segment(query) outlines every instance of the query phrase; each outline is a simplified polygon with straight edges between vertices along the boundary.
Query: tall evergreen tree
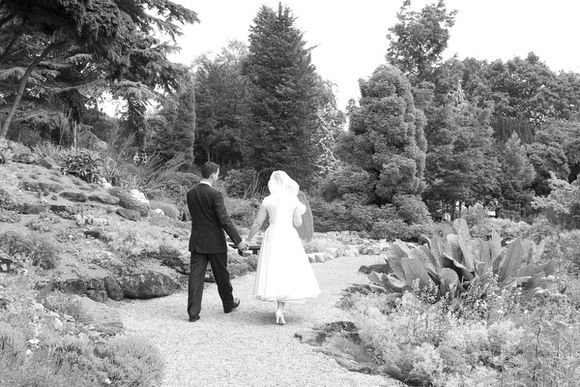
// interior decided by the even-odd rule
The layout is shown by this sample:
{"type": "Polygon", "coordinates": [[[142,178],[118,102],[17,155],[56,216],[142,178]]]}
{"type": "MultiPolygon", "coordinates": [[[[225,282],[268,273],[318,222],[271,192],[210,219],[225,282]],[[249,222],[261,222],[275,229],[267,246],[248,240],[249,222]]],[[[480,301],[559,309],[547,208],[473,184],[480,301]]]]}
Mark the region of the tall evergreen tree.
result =
{"type": "Polygon", "coordinates": [[[209,160],[216,162],[225,167],[234,166],[243,166],[247,154],[242,139],[242,135],[248,126],[249,120],[249,85],[246,77],[242,75],[241,66],[247,55],[247,47],[241,42],[234,41],[229,43],[214,60],[204,55],[198,61],[198,67],[195,77],[195,82],[197,125],[195,143],[195,161],[200,164],[209,160]]]}
{"type": "Polygon", "coordinates": [[[284,7],[280,4],[277,12],[265,6],[260,9],[250,29],[248,58],[244,70],[251,84],[251,98],[250,109],[253,123],[245,135],[246,142],[251,145],[253,152],[251,156],[253,167],[267,177],[269,171],[277,169],[285,170],[302,185],[308,185],[314,172],[314,155],[312,137],[315,130],[317,109],[316,101],[317,89],[317,79],[315,68],[311,63],[310,50],[306,48],[302,33],[295,25],[295,18],[288,7],[284,7]]]}
{"type": "Polygon", "coordinates": [[[349,132],[341,139],[338,150],[339,154],[344,161],[361,167],[371,175],[372,179],[371,201],[377,204],[392,203],[396,195],[420,195],[424,188],[425,151],[427,146],[423,130],[425,124],[423,112],[415,108],[410,84],[403,74],[394,68],[383,65],[377,68],[368,81],[363,80],[359,81],[361,94],[360,107],[355,107],[351,110],[349,132]]]}
{"type": "Polygon", "coordinates": [[[517,218],[521,215],[525,215],[530,208],[530,204],[534,197],[534,193],[531,187],[536,175],[534,168],[527,156],[525,148],[521,143],[515,132],[505,144],[501,153],[501,167],[502,173],[500,177],[501,195],[501,216],[507,216],[511,218],[517,218]]]}

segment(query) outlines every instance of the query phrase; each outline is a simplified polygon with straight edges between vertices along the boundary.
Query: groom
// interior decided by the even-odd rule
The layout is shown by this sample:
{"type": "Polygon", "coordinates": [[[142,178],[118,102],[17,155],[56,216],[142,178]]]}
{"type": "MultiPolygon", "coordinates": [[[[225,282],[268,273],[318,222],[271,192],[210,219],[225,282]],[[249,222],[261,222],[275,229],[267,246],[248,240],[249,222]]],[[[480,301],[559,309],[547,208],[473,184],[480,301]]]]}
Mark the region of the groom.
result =
{"type": "Polygon", "coordinates": [[[199,320],[205,276],[208,262],[211,266],[225,313],[229,313],[239,306],[240,302],[239,298],[233,298],[227,263],[227,248],[224,230],[239,250],[245,250],[246,246],[232,222],[226,210],[222,194],[211,186],[218,180],[219,172],[219,166],[212,162],[206,162],[201,168],[202,181],[187,193],[187,202],[191,218],[192,224],[189,248],[191,255],[190,271],[188,285],[188,304],[187,309],[190,323],[199,320]]]}

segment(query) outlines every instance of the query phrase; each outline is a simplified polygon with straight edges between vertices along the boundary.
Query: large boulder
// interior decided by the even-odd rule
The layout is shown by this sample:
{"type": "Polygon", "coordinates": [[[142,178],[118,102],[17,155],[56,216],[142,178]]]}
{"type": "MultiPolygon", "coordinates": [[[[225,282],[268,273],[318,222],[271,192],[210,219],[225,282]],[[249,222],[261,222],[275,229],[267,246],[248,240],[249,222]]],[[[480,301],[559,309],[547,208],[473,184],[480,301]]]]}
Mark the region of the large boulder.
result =
{"type": "Polygon", "coordinates": [[[91,323],[97,331],[107,335],[115,335],[121,333],[125,329],[119,312],[116,310],[106,305],[84,297],[77,296],[72,299],[78,301],[91,319],[91,323]]]}
{"type": "Polygon", "coordinates": [[[140,299],[147,299],[165,296],[172,294],[180,288],[179,283],[171,277],[166,274],[146,269],[136,269],[125,267],[117,269],[115,276],[121,287],[125,298],[140,299]]]}

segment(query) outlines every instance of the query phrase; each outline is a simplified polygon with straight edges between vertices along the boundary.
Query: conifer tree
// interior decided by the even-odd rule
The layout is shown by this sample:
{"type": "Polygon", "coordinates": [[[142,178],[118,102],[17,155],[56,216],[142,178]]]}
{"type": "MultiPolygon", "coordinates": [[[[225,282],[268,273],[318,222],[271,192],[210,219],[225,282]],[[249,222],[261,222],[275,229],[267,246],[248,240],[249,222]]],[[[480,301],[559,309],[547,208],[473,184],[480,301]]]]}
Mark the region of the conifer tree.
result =
{"type": "Polygon", "coordinates": [[[368,81],[360,80],[360,107],[355,107],[351,110],[349,133],[341,139],[338,150],[342,159],[348,163],[362,167],[372,176],[371,201],[377,204],[391,203],[396,195],[420,195],[425,187],[424,178],[426,142],[423,130],[425,123],[423,113],[415,108],[410,83],[399,70],[383,65],[378,67],[368,81]]]}
{"type": "Polygon", "coordinates": [[[279,6],[277,12],[265,6],[260,9],[250,29],[248,58],[243,71],[250,81],[251,95],[250,99],[251,125],[244,137],[246,142],[253,150],[250,159],[255,168],[266,180],[271,170],[284,169],[303,186],[308,184],[314,172],[314,155],[312,137],[315,130],[317,107],[316,101],[317,83],[315,68],[311,63],[310,50],[306,48],[302,33],[295,25],[295,18],[288,7],[279,6]]]}

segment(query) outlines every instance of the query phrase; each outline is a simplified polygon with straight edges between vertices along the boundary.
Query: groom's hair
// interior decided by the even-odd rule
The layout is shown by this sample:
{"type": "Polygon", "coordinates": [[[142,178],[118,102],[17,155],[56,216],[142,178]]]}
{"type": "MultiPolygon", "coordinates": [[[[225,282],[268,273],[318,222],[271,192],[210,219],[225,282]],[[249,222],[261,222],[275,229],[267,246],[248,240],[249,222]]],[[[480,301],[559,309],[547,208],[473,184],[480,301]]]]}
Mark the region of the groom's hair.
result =
{"type": "Polygon", "coordinates": [[[201,166],[201,172],[202,178],[206,179],[208,178],[214,173],[219,170],[219,165],[213,162],[209,161],[208,161],[201,166]]]}

